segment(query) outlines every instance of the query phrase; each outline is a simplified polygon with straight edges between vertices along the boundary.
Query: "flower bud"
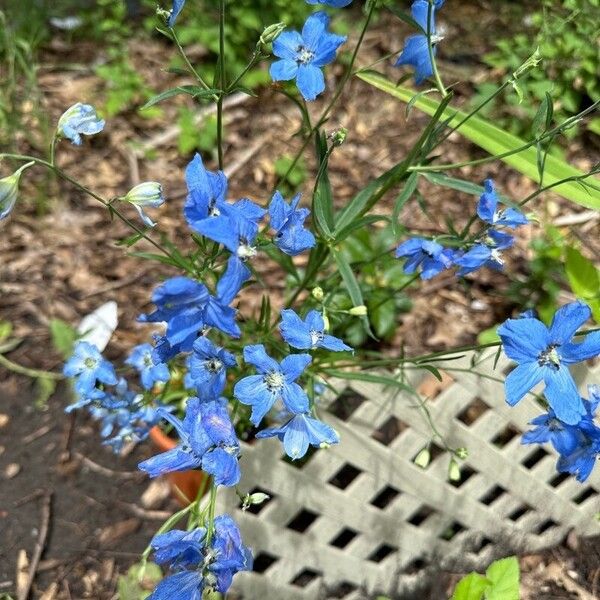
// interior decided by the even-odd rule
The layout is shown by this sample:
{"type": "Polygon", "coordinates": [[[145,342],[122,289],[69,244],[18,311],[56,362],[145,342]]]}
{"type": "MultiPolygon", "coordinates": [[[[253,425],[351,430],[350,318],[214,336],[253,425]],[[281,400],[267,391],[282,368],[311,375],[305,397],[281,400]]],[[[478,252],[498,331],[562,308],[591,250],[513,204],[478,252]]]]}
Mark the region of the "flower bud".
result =
{"type": "Polygon", "coordinates": [[[359,305],[361,306],[356,306],[352,308],[348,311],[349,314],[355,316],[366,316],[368,312],[367,307],[364,305],[359,305]]]}
{"type": "Polygon", "coordinates": [[[348,131],[345,127],[340,127],[329,134],[330,139],[334,147],[337,147],[342,145],[347,137],[348,131]]]}
{"type": "Polygon", "coordinates": [[[324,311],[322,318],[323,316],[324,327],[324,331],[328,331],[330,327],[330,322],[327,316],[324,311]]]}
{"type": "Polygon", "coordinates": [[[264,47],[270,44],[282,33],[286,26],[285,24],[280,22],[267,26],[263,31],[261,35],[258,43],[264,47]]]}
{"type": "Polygon", "coordinates": [[[318,301],[322,301],[324,297],[324,292],[322,288],[318,286],[314,288],[313,287],[312,294],[313,298],[318,301]]]}
{"type": "Polygon", "coordinates": [[[464,447],[460,447],[455,450],[455,454],[459,459],[463,460],[467,458],[468,456],[468,449],[464,447]]]}
{"type": "Polygon", "coordinates": [[[16,202],[18,193],[18,186],[21,174],[26,169],[36,163],[30,162],[21,167],[11,175],[4,178],[0,179],[0,220],[6,218],[12,210],[16,202]]]}
{"type": "Polygon", "coordinates": [[[460,481],[461,477],[461,473],[460,468],[457,462],[451,457],[448,469],[448,479],[451,481],[460,481]]]}
{"type": "Polygon", "coordinates": [[[243,499],[242,510],[247,510],[250,506],[255,505],[259,505],[266,501],[270,499],[270,497],[267,493],[257,492],[252,494],[247,494],[243,499]]]}
{"type": "Polygon", "coordinates": [[[425,447],[418,453],[414,460],[414,464],[420,468],[424,469],[429,465],[431,457],[430,452],[428,447],[425,447]]]}
{"type": "Polygon", "coordinates": [[[143,207],[149,207],[156,208],[160,206],[165,202],[161,184],[157,182],[145,182],[134,186],[121,200],[133,204],[145,224],[152,227],[156,224],[143,212],[143,207]]]}
{"type": "Polygon", "coordinates": [[[87,104],[83,104],[78,102],[65,111],[59,120],[57,127],[57,137],[63,137],[69,139],[74,145],[81,145],[82,141],[81,135],[92,135],[98,133],[104,129],[105,121],[97,116],[96,112],[93,106],[87,104]]]}

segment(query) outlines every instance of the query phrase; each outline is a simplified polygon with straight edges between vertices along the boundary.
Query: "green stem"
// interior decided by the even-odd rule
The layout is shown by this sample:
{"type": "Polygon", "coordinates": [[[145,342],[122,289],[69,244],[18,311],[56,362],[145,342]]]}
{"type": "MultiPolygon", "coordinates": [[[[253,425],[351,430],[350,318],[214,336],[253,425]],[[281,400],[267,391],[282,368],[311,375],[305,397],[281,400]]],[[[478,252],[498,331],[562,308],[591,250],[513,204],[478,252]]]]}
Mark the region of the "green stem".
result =
{"type": "Polygon", "coordinates": [[[213,484],[210,495],[209,508],[208,522],[206,526],[207,529],[206,540],[207,547],[210,543],[214,534],[214,525],[216,505],[217,485],[213,484]]]}
{"type": "MultiPolygon", "coordinates": [[[[225,0],[219,0],[219,73],[220,89],[224,90],[226,86],[225,59],[225,0]]],[[[223,149],[223,104],[224,96],[222,93],[217,100],[217,148],[219,169],[223,170],[224,166],[223,149]]]]}
{"type": "Polygon", "coordinates": [[[16,373],[24,375],[31,378],[41,378],[50,379],[58,381],[65,379],[65,378],[62,374],[40,370],[28,368],[20,365],[11,361],[2,354],[0,354],[0,365],[2,365],[9,370],[16,373]]]}
{"type": "Polygon", "coordinates": [[[426,31],[428,50],[429,56],[432,67],[434,77],[438,90],[444,99],[448,94],[448,93],[441,79],[436,61],[432,40],[432,34],[431,27],[433,19],[434,9],[433,0],[429,0],[427,22],[427,33],[426,31]]]}
{"type": "Polygon", "coordinates": [[[49,155],[49,162],[52,166],[53,168],[55,165],[55,152],[56,148],[57,138],[56,132],[55,132],[52,138],[49,155]]]}

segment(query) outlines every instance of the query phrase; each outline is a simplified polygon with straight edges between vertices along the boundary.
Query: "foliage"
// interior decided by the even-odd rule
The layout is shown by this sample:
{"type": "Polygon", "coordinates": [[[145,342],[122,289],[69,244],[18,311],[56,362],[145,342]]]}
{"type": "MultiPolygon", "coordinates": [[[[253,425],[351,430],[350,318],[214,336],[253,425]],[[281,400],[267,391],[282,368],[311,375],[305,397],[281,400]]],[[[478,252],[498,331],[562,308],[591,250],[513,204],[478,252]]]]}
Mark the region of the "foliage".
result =
{"type": "Polygon", "coordinates": [[[510,557],[496,561],[489,566],[484,576],[474,572],[464,577],[457,585],[451,600],[519,600],[519,565],[516,557],[510,557]]]}
{"type": "MultiPolygon", "coordinates": [[[[538,45],[543,62],[541,68],[533,70],[521,85],[523,99],[509,90],[484,109],[487,116],[501,117],[502,126],[517,134],[524,134],[527,129],[526,123],[534,117],[536,104],[543,101],[547,92],[552,95],[556,120],[563,120],[578,113],[600,97],[600,55],[596,44],[589,41],[595,40],[600,29],[600,0],[543,0],[541,9],[530,13],[524,6],[522,18],[527,30],[496,41],[496,49],[483,57],[485,62],[505,75],[514,72],[530,54],[532,49],[538,45]]],[[[473,100],[474,104],[494,90],[494,83],[486,82],[478,86],[478,94],[473,100]]],[[[597,133],[600,126],[600,117],[588,121],[587,126],[597,133]]],[[[577,127],[568,132],[569,137],[575,135],[577,127]]]]}

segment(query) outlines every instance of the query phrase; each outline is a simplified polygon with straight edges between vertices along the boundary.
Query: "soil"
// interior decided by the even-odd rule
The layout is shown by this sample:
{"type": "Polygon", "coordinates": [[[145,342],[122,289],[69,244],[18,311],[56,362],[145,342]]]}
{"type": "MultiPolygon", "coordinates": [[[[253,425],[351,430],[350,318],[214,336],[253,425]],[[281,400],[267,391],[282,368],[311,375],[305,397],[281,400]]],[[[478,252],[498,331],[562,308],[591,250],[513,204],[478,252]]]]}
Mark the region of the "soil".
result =
{"type": "MultiPolygon", "coordinates": [[[[135,468],[152,450],[142,445],[117,458],[100,444],[96,426],[81,414],[73,419],[63,413],[69,394],[61,388],[43,409],[35,408],[31,381],[0,370],[0,413],[9,419],[0,430],[0,591],[14,594],[18,553],[25,549],[30,560],[42,525],[45,498],[50,498],[49,531],[30,597],[66,599],[115,599],[118,576],[134,564],[166,514],[176,507],[166,496],[149,508],[142,507],[139,500],[150,483],[135,468]]],[[[9,220],[0,223],[2,320],[10,321],[22,343],[7,356],[13,361],[31,368],[60,370],[61,357],[51,350],[48,322],[56,317],[74,324],[108,299],[118,301],[120,323],[106,354],[118,360],[135,344],[148,339],[148,329],[136,322],[137,315],[148,309],[150,292],[160,279],[175,274],[171,267],[139,260],[117,243],[130,233],[118,220],[110,224],[106,210],[64,182],[49,178],[34,168],[22,180],[21,199],[9,220]]],[[[162,117],[147,120],[134,111],[111,118],[104,133],[86,141],[82,149],[61,142],[57,159],[62,169],[109,199],[143,180],[162,181],[168,202],[152,215],[168,238],[185,249],[188,234],[180,216],[185,196],[183,170],[190,157],[177,152],[176,108],[185,98],[164,106],[162,117]]],[[[409,291],[415,307],[402,316],[390,348],[412,355],[473,342],[477,334],[511,314],[516,301],[506,294],[511,281],[526,278],[530,242],[551,219],[583,212],[582,208],[547,193],[530,207],[542,221],[519,233],[504,274],[481,272],[467,286],[446,275],[409,291]]],[[[358,80],[353,80],[327,126],[349,128],[348,140],[331,159],[331,178],[338,206],[346,203],[363,184],[400,160],[421,131],[427,118],[413,110],[407,120],[402,105],[358,80]]],[[[290,135],[301,125],[297,111],[271,88],[264,91],[259,99],[245,98],[228,110],[226,125],[226,161],[230,178],[230,198],[249,197],[265,204],[276,181],[274,160],[294,153],[301,140],[290,135]]],[[[543,600],[597,597],[600,541],[570,538],[569,544],[541,556],[523,558],[524,598],[543,600]]],[[[45,95],[44,108],[54,123],[65,108],[76,101],[101,96],[103,84],[88,66],[104,59],[103,49],[57,37],[44,51],[38,82],[45,95]],[[66,67],[76,61],[88,67],[76,70],[66,67]]],[[[466,23],[492,12],[489,2],[474,2],[446,16],[448,46],[441,66],[450,73],[460,71],[461,79],[474,81],[481,77],[480,45],[499,22],[483,21],[475,37],[466,23]],[[463,44],[472,49],[465,57],[463,44]]],[[[460,228],[474,207],[474,197],[422,183],[420,190],[427,202],[428,212],[406,208],[400,218],[411,229],[428,231],[442,227],[448,217],[460,228]]],[[[161,70],[172,51],[159,40],[131,40],[131,56],[143,75],[159,90],[184,82],[161,70]]],[[[497,163],[483,168],[465,168],[454,175],[479,182],[491,175],[505,195],[521,200],[534,190],[531,182],[497,163]]],[[[266,260],[256,267],[265,279],[265,288],[256,283],[241,296],[240,312],[255,310],[265,289],[276,306],[284,294],[280,276],[266,260]]],[[[363,66],[398,47],[406,28],[375,29],[366,39],[363,66]]],[[[454,134],[443,147],[444,163],[482,156],[481,152],[454,134]]],[[[28,153],[40,152],[34,115],[16,141],[17,150],[28,153]]],[[[600,257],[600,239],[597,221],[579,223],[577,233],[590,240],[585,252],[600,257]]],[[[593,148],[574,141],[569,159],[584,170],[596,160],[593,148]]],[[[454,576],[446,575],[440,592],[429,590],[430,598],[445,597],[454,576]]],[[[458,100],[463,102],[471,90],[469,84],[457,85],[458,100]]],[[[331,69],[329,87],[340,74],[340,66],[331,69]]],[[[133,250],[150,251],[151,247],[142,240],[133,250]]],[[[319,101],[310,109],[317,114],[324,102],[319,101]]],[[[381,208],[388,210],[393,198],[387,198],[381,208]]],[[[306,168],[314,173],[314,164],[308,158],[306,168]]],[[[135,211],[122,208],[134,220],[135,211]]]]}

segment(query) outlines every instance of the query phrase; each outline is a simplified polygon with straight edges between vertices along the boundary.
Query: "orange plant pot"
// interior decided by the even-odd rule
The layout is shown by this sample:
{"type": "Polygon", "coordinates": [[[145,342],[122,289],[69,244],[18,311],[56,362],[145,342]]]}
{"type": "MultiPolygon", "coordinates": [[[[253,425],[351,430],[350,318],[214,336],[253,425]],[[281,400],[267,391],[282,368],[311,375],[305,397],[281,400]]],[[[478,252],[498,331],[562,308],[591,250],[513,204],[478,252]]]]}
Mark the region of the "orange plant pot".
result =
{"type": "MultiPolygon", "coordinates": [[[[165,475],[170,484],[173,496],[182,506],[186,506],[192,503],[197,497],[202,488],[204,494],[210,488],[209,484],[210,477],[202,471],[196,470],[188,470],[190,471],[173,472],[165,475]]],[[[177,440],[171,438],[164,433],[158,426],[154,426],[149,433],[150,438],[159,451],[164,452],[172,449],[178,444],[177,440]]]]}

